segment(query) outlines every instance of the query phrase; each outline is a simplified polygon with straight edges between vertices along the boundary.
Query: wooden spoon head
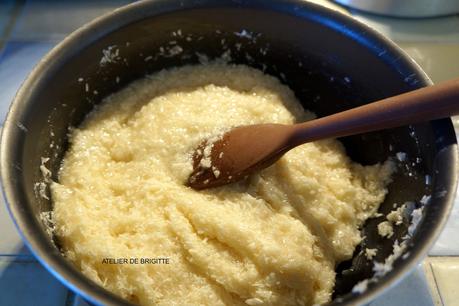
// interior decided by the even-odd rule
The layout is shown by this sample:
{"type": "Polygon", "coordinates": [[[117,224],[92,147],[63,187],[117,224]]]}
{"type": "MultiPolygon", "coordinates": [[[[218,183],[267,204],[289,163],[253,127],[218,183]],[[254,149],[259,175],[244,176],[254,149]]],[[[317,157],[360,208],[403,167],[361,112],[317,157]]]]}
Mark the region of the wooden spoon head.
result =
{"type": "Polygon", "coordinates": [[[287,146],[290,133],[290,126],[275,124],[261,124],[257,125],[244,126],[235,128],[225,133],[224,135],[214,142],[204,141],[198,146],[193,155],[193,171],[188,179],[188,186],[198,190],[225,185],[239,180],[258,170],[265,168],[272,164],[283,155],[287,146]]]}

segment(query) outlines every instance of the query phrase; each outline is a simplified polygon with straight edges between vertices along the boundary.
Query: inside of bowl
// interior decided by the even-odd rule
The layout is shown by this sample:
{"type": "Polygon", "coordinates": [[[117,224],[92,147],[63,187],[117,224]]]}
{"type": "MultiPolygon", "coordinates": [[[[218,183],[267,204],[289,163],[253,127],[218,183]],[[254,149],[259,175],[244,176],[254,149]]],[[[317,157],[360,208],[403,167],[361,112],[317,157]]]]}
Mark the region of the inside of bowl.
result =
{"type": "MultiPolygon", "coordinates": [[[[288,14],[266,10],[215,7],[217,8],[185,9],[126,24],[118,29],[88,34],[56,52],[45,70],[46,74],[34,84],[34,90],[27,98],[27,106],[18,122],[25,129],[19,132],[24,134],[18,149],[18,175],[24,184],[24,204],[43,225],[43,236],[47,227],[40,214],[52,210],[52,203],[38,190],[44,177],[39,165],[43,164],[52,172],[52,179],[56,180],[59,167],[67,146],[67,134],[69,129],[78,125],[89,111],[105,97],[134,80],[156,71],[170,67],[200,63],[219,58],[231,63],[244,64],[257,68],[277,77],[292,89],[305,108],[323,116],[426,85],[424,76],[394,49],[351,24],[333,25],[338,21],[326,14],[301,10],[288,14]]],[[[444,150],[454,144],[450,123],[437,121],[350,137],[341,139],[352,159],[363,164],[374,164],[392,157],[398,166],[386,198],[380,209],[382,216],[368,220],[362,230],[364,240],[355,252],[353,259],[338,265],[334,299],[348,299],[357,283],[374,275],[375,263],[384,263],[394,251],[394,242],[407,241],[406,247],[394,263],[394,267],[400,266],[416,252],[416,246],[425,243],[423,235],[433,228],[445,209],[444,196],[450,192],[447,179],[441,179],[448,167],[445,163],[449,153],[444,150]],[[378,235],[377,226],[389,212],[405,203],[409,203],[402,225],[394,227],[395,233],[389,240],[378,235]],[[424,206],[419,227],[413,236],[405,237],[412,222],[412,211],[424,206]],[[368,260],[363,252],[366,247],[379,250],[373,260],[368,260]]],[[[45,193],[49,199],[49,189],[45,193]]]]}

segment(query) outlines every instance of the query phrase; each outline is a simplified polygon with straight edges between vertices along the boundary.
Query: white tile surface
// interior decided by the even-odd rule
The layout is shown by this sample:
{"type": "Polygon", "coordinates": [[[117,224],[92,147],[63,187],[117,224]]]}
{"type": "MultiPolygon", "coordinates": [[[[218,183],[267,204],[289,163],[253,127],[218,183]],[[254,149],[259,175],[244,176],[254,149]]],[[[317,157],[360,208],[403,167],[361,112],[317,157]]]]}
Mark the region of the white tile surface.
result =
{"type": "Polygon", "coordinates": [[[12,260],[12,258],[0,256],[0,305],[5,306],[31,306],[35,305],[52,306],[64,305],[67,297],[67,292],[66,288],[38,263],[34,261],[26,260],[12,260]]]}
{"type": "Polygon", "coordinates": [[[407,52],[422,68],[432,80],[435,83],[448,80],[459,76],[459,43],[444,43],[440,44],[432,42],[398,42],[399,46],[407,52]]]}
{"type": "Polygon", "coordinates": [[[14,255],[18,254],[24,256],[28,256],[32,258],[30,252],[24,245],[12,221],[5,205],[3,196],[1,196],[0,200],[0,255],[14,255]]]}
{"type": "MultiPolygon", "coordinates": [[[[447,223],[444,229],[439,238],[432,249],[429,253],[430,256],[447,256],[454,255],[459,256],[459,241],[458,237],[459,233],[459,199],[456,197],[455,205],[447,223]]],[[[459,289],[459,282],[458,287],[459,289]]]]}
{"type": "Polygon", "coordinates": [[[5,37],[7,26],[12,18],[11,15],[12,10],[13,12],[14,5],[14,1],[10,0],[4,0],[0,2],[0,40],[7,38],[5,37]]]}
{"type": "Polygon", "coordinates": [[[459,257],[455,257],[439,258],[437,257],[430,260],[430,264],[432,268],[435,280],[442,302],[444,306],[459,306],[459,257]]]}
{"type": "MultiPolygon", "coordinates": [[[[429,253],[430,256],[459,256],[459,239],[456,238],[459,234],[459,190],[457,190],[455,202],[450,216],[446,225],[439,238],[432,249],[429,253]]],[[[455,116],[452,119],[455,128],[457,138],[459,135],[459,116],[455,116]]],[[[459,144],[459,138],[458,141],[459,144]]]]}
{"type": "MultiPolygon", "coordinates": [[[[9,214],[8,210],[6,206],[5,201],[2,193],[0,196],[0,256],[5,255],[18,255],[24,259],[34,259],[32,254],[24,244],[9,214]]],[[[2,129],[0,128],[0,134],[2,129]]]]}
{"type": "Polygon", "coordinates": [[[459,15],[447,17],[416,19],[408,19],[384,17],[368,14],[358,11],[351,11],[351,15],[358,20],[363,22],[369,25],[385,35],[396,41],[409,42],[423,42],[446,43],[455,43],[459,42],[459,15]]]}
{"type": "Polygon", "coordinates": [[[115,9],[116,8],[134,1],[122,0],[109,1],[91,0],[80,0],[78,1],[52,1],[52,4],[48,1],[27,1],[24,7],[21,15],[11,35],[10,40],[19,41],[60,41],[67,35],[85,23],[91,20],[115,9]]]}
{"type": "Polygon", "coordinates": [[[80,296],[76,296],[75,298],[69,306],[91,306],[80,296]]]}
{"type": "Polygon", "coordinates": [[[443,306],[443,305],[440,294],[438,289],[430,262],[433,257],[428,257],[423,261],[422,265],[427,284],[428,284],[430,291],[429,289],[434,305],[437,306],[443,306]]]}
{"type": "Polygon", "coordinates": [[[25,42],[12,42],[8,43],[0,56],[0,123],[2,124],[9,108],[9,106],[16,92],[26,77],[39,60],[53,47],[55,43],[25,42]]]}
{"type": "Polygon", "coordinates": [[[408,276],[378,298],[369,304],[369,306],[434,306],[425,277],[422,267],[419,266],[410,274],[408,276]]]}

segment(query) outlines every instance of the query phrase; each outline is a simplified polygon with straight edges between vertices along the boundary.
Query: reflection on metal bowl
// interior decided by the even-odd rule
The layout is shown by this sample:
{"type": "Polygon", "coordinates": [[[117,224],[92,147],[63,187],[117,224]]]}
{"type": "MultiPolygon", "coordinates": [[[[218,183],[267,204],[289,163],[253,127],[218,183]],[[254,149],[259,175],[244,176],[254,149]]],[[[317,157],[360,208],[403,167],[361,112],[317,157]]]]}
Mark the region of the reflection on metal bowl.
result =
{"type": "Polygon", "coordinates": [[[372,13],[390,16],[415,18],[428,17],[432,17],[450,15],[459,13],[459,1],[455,0],[333,0],[336,2],[348,7],[372,13]]]}

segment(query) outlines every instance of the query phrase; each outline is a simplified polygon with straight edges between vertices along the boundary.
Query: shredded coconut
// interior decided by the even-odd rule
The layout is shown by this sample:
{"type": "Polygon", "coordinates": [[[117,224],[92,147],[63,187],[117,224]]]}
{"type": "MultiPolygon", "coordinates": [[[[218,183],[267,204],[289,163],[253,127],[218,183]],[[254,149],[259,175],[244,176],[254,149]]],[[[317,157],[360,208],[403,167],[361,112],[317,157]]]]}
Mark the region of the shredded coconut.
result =
{"type": "Polygon", "coordinates": [[[45,229],[49,237],[52,239],[55,226],[53,215],[53,211],[49,211],[45,212],[41,212],[39,216],[45,227],[45,229]]]}
{"type": "Polygon", "coordinates": [[[201,64],[205,64],[209,63],[209,57],[208,59],[207,55],[197,52],[195,54],[197,55],[198,59],[201,64]]]}
{"type": "Polygon", "coordinates": [[[437,198],[441,198],[445,196],[447,194],[447,190],[443,190],[436,192],[435,195],[437,198]]]}
{"type": "Polygon", "coordinates": [[[169,49],[169,51],[168,55],[165,56],[171,57],[179,54],[183,52],[183,48],[177,45],[175,45],[175,46],[169,49]]]}
{"type": "MultiPolygon", "coordinates": [[[[198,148],[196,152],[198,155],[202,155],[202,157],[200,161],[200,167],[207,169],[212,167],[212,171],[217,179],[220,174],[220,171],[214,166],[212,166],[212,150],[214,146],[215,143],[221,139],[224,133],[224,131],[220,131],[220,132],[208,138],[206,144],[202,150],[202,151],[198,148]]],[[[223,152],[222,151],[219,155],[219,159],[223,156],[223,152]]]]}
{"type": "Polygon", "coordinates": [[[351,257],[360,239],[359,225],[368,217],[354,215],[341,224],[342,214],[336,210],[335,202],[350,210],[361,211],[376,210],[383,198],[392,167],[354,167],[342,149],[334,153],[335,141],[314,144],[290,152],[288,171],[299,171],[288,184],[298,190],[297,195],[315,204],[306,206],[320,208],[306,212],[323,224],[336,228],[322,238],[310,231],[308,220],[299,215],[285,218],[284,207],[292,207],[288,195],[283,194],[283,176],[273,172],[246,182],[249,192],[241,192],[239,184],[223,188],[222,192],[197,192],[182,184],[191,166],[187,152],[220,128],[271,121],[288,124],[294,122],[297,114],[302,117],[306,113],[295,101],[294,94],[283,89],[278,80],[252,81],[254,71],[241,67],[201,67],[178,68],[156,76],[156,81],[141,80],[146,87],[133,95],[128,89],[97,110],[82,129],[75,129],[71,144],[73,148],[60,175],[60,182],[52,185],[56,225],[65,251],[76,254],[70,257],[85,267],[82,272],[124,296],[128,296],[133,292],[139,293],[138,300],[154,302],[152,295],[144,295],[142,284],[163,280],[176,282],[177,291],[171,292],[166,288],[156,288],[155,293],[164,297],[164,304],[194,304],[197,300],[209,305],[238,303],[265,304],[287,301],[325,304],[332,295],[335,264],[351,257]],[[119,256],[132,245],[139,256],[154,252],[174,257],[171,269],[134,265],[103,269],[98,258],[86,255],[119,256]],[[350,173],[337,180],[341,189],[356,195],[344,203],[331,192],[322,197],[320,186],[305,186],[304,180],[320,178],[327,171],[350,173]],[[182,90],[158,97],[146,104],[131,126],[125,126],[119,120],[128,111],[136,114],[139,101],[148,101],[151,92],[195,83],[197,77],[202,84],[190,92],[182,90]],[[214,283],[189,270],[189,264],[196,265],[197,270],[210,269],[206,272],[222,280],[222,288],[232,287],[213,297],[214,283]],[[131,152],[133,158],[146,156],[150,159],[130,164],[118,163],[119,151],[131,152]],[[316,171],[304,165],[305,155],[312,163],[326,161],[316,171]],[[240,245],[242,240],[247,254],[239,256],[232,246],[240,245]],[[318,284],[313,287],[291,287],[292,278],[304,284],[318,284]],[[142,231],[146,219],[153,220],[154,231],[142,231]],[[240,274],[237,288],[232,288],[235,271],[240,274]],[[329,251],[321,248],[321,241],[333,243],[329,251]],[[105,174],[113,169],[113,161],[117,161],[117,170],[109,177],[105,174]],[[228,86],[206,86],[216,80],[228,86]],[[247,291],[254,283],[257,287],[253,295],[247,291]],[[319,156],[324,147],[331,150],[324,156],[319,156]],[[259,260],[263,260],[263,272],[257,269],[259,260]],[[144,140],[150,133],[154,142],[144,140]],[[110,161],[103,158],[109,149],[110,161]],[[225,98],[219,103],[212,103],[220,97],[225,98]],[[279,230],[289,230],[279,236],[279,230]],[[128,208],[132,213],[126,219],[128,208]],[[146,276],[139,279],[139,272],[146,276]],[[89,146],[92,154],[86,154],[89,146]],[[273,277],[266,277],[272,271],[273,277]],[[147,201],[153,205],[143,205],[147,201]],[[190,292],[189,288],[199,288],[190,292]]]}
{"type": "Polygon", "coordinates": [[[431,198],[431,196],[429,195],[423,195],[423,196],[420,201],[420,202],[422,205],[426,205],[430,202],[431,198]]]}
{"type": "Polygon", "coordinates": [[[52,173],[46,166],[46,162],[50,161],[48,157],[41,157],[41,162],[39,168],[41,172],[43,178],[43,182],[38,182],[34,184],[34,189],[35,195],[45,199],[49,200],[49,198],[46,193],[47,185],[50,181],[52,173]]]}
{"type": "MultiPolygon", "coordinates": [[[[409,242],[422,218],[423,205],[422,207],[413,210],[411,214],[411,224],[408,229],[408,234],[403,237],[400,243],[397,239],[393,245],[393,253],[387,257],[384,262],[375,262],[373,268],[374,274],[372,278],[364,280],[356,284],[352,290],[353,293],[362,293],[367,289],[367,285],[371,282],[373,282],[390,272],[393,268],[394,263],[398,258],[407,259],[410,253],[406,251],[409,242]]],[[[411,209],[415,204],[411,202],[407,202],[399,208],[391,213],[396,213],[392,215],[390,213],[387,217],[396,223],[406,210],[411,209]]],[[[392,236],[393,230],[391,223],[388,221],[384,221],[378,225],[378,233],[383,236],[388,235],[392,236]]],[[[376,249],[366,249],[365,254],[368,259],[372,259],[375,254],[376,249]]],[[[430,196],[424,195],[420,202],[425,205],[430,201],[430,196]]]]}
{"type": "Polygon", "coordinates": [[[45,199],[47,200],[51,199],[47,196],[46,191],[46,187],[47,187],[46,183],[42,182],[38,182],[34,184],[34,190],[36,197],[40,197],[45,199]]]}
{"type": "Polygon", "coordinates": [[[49,162],[49,158],[41,157],[41,159],[40,170],[45,181],[46,182],[48,182],[50,178],[52,173],[51,172],[45,165],[48,160],[49,162]]]}
{"type": "Polygon", "coordinates": [[[109,63],[113,63],[120,59],[119,54],[119,50],[116,45],[114,45],[107,47],[108,48],[102,50],[103,55],[100,61],[100,65],[103,66],[104,66],[109,63]]]}
{"type": "Polygon", "coordinates": [[[218,178],[220,175],[220,170],[218,169],[214,166],[212,166],[212,170],[215,177],[218,178]]]}
{"type": "Polygon", "coordinates": [[[431,185],[432,180],[430,175],[426,175],[425,178],[425,184],[427,185],[431,185]]]}
{"type": "Polygon", "coordinates": [[[21,122],[17,122],[16,124],[18,127],[19,128],[23,131],[26,132],[28,132],[28,130],[21,122]]]}
{"type": "Polygon", "coordinates": [[[393,228],[391,223],[387,221],[384,221],[378,224],[378,232],[380,236],[384,237],[389,238],[393,236],[393,228]]]}
{"type": "Polygon", "coordinates": [[[402,162],[406,160],[407,156],[407,154],[403,152],[397,152],[396,154],[396,158],[400,161],[402,162]]]}
{"type": "Polygon", "coordinates": [[[225,61],[223,62],[227,62],[231,61],[231,50],[227,49],[229,50],[226,51],[220,56],[221,60],[225,61]]]}
{"type": "Polygon", "coordinates": [[[365,250],[365,255],[368,260],[371,260],[375,255],[376,257],[377,252],[377,249],[375,248],[371,249],[367,248],[365,250]]]}
{"type": "Polygon", "coordinates": [[[421,208],[414,209],[412,213],[411,214],[412,218],[410,226],[408,228],[408,234],[411,238],[412,237],[418,225],[422,218],[423,207],[419,207],[421,208]]]}
{"type": "Polygon", "coordinates": [[[209,157],[204,157],[206,158],[202,158],[200,162],[200,167],[205,168],[210,168],[212,164],[211,162],[211,158],[209,157]]]}
{"type": "Polygon", "coordinates": [[[352,293],[355,293],[360,294],[367,290],[368,285],[370,281],[368,278],[357,283],[352,289],[352,293]]]}
{"type": "Polygon", "coordinates": [[[245,303],[248,305],[252,306],[257,305],[261,305],[263,304],[263,300],[262,300],[258,298],[251,298],[246,300],[245,299],[245,303]]]}
{"type": "Polygon", "coordinates": [[[374,277],[381,277],[383,276],[392,270],[395,260],[399,258],[403,253],[407,247],[407,245],[406,241],[402,241],[401,245],[397,240],[394,242],[393,249],[393,253],[389,256],[386,259],[384,263],[381,263],[375,262],[373,268],[374,274],[375,272],[374,277]]]}
{"type": "Polygon", "coordinates": [[[388,221],[392,223],[392,224],[399,225],[403,223],[403,213],[405,210],[406,206],[404,203],[403,205],[395,210],[391,211],[386,217],[388,221]]]}
{"type": "Polygon", "coordinates": [[[253,34],[244,29],[239,32],[234,32],[235,35],[239,37],[243,37],[246,38],[251,39],[253,38],[253,34]]]}

